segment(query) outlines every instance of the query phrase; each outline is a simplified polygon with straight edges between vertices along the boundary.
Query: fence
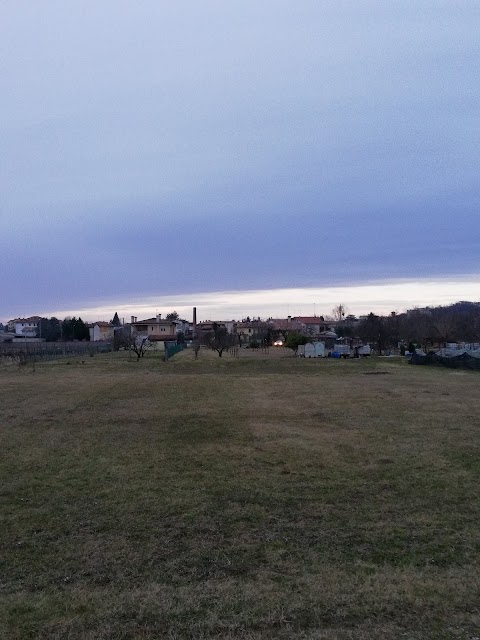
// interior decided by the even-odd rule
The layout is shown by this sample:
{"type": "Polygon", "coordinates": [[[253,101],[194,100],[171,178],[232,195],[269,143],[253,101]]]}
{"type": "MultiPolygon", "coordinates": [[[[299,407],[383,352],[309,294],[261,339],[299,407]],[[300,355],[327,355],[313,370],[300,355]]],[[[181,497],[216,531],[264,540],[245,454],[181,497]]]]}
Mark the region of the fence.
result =
{"type": "Polygon", "coordinates": [[[81,356],[81,355],[88,356],[98,353],[105,353],[113,350],[112,343],[68,342],[43,342],[39,343],[0,343],[0,358],[22,361],[22,362],[29,361],[52,360],[66,357],[81,356]]]}
{"type": "Polygon", "coordinates": [[[446,355],[441,352],[435,353],[430,353],[425,355],[413,354],[410,360],[410,364],[421,365],[436,365],[445,366],[458,369],[480,370],[480,350],[470,352],[466,351],[460,352],[456,355],[446,355]]]}
{"type": "Polygon", "coordinates": [[[167,360],[174,356],[176,354],[183,350],[185,348],[185,344],[181,343],[182,344],[173,345],[166,347],[166,354],[167,360]]]}

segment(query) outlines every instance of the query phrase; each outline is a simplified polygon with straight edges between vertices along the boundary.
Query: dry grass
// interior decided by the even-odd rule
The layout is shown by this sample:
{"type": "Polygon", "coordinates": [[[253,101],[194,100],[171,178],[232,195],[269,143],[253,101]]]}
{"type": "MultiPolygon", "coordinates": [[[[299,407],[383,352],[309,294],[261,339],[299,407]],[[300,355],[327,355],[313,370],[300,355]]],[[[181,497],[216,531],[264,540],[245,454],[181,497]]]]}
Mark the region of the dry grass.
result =
{"type": "Polygon", "coordinates": [[[185,351],[166,363],[151,355],[138,364],[122,354],[38,365],[35,371],[0,368],[1,426],[1,570],[0,634],[1,638],[115,639],[119,638],[334,639],[446,638],[468,640],[480,635],[479,492],[478,374],[410,366],[388,358],[361,362],[296,360],[281,350],[266,356],[242,351],[239,360],[202,351],[198,361],[185,351]]]}

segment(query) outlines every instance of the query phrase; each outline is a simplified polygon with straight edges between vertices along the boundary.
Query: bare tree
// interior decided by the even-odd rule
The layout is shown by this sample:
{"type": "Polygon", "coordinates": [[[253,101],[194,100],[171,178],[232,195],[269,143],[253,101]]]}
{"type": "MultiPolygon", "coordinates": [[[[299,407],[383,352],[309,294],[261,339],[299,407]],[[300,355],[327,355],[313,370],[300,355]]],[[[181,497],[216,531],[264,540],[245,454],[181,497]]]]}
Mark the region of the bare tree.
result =
{"type": "Polygon", "coordinates": [[[421,346],[428,350],[428,344],[431,340],[431,323],[430,314],[424,310],[416,308],[401,316],[400,321],[400,331],[402,338],[408,342],[411,349],[413,345],[421,346]]]}
{"type": "Polygon", "coordinates": [[[198,354],[200,350],[201,346],[200,341],[199,343],[198,339],[195,339],[193,343],[193,347],[194,355],[195,359],[198,359],[198,354]]]}
{"type": "Polygon", "coordinates": [[[137,356],[137,362],[144,357],[146,351],[152,348],[152,343],[148,340],[148,336],[144,336],[135,332],[125,336],[125,342],[126,346],[129,350],[134,352],[137,356]]]}
{"type": "Polygon", "coordinates": [[[431,313],[431,319],[432,337],[436,337],[439,343],[445,343],[456,339],[457,327],[457,319],[454,312],[451,307],[447,308],[439,307],[440,308],[433,309],[431,313]]]}
{"type": "Polygon", "coordinates": [[[464,302],[458,302],[449,309],[454,312],[456,323],[456,332],[462,340],[470,343],[474,343],[480,340],[480,303],[464,302]]]}
{"type": "Polygon", "coordinates": [[[213,350],[217,351],[219,357],[222,357],[223,351],[231,346],[233,346],[234,342],[233,336],[229,334],[226,328],[221,326],[214,322],[212,327],[212,331],[207,333],[202,337],[204,344],[213,350]]]}
{"type": "Polygon", "coordinates": [[[36,355],[35,351],[29,349],[25,347],[19,346],[5,352],[1,354],[5,360],[9,360],[13,363],[17,363],[20,369],[25,367],[30,363],[34,372],[35,370],[36,355]]]}
{"type": "Polygon", "coordinates": [[[348,310],[344,304],[340,303],[332,309],[332,314],[335,321],[341,321],[344,319],[348,312],[348,310]]]}

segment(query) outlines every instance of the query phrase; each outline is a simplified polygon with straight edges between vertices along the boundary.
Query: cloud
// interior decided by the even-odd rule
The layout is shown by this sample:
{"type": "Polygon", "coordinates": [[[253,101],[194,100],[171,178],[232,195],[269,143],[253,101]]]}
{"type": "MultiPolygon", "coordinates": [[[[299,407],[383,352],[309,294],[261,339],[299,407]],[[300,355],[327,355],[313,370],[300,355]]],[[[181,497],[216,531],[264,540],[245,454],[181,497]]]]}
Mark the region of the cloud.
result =
{"type": "Polygon", "coordinates": [[[247,315],[266,317],[285,317],[289,315],[329,315],[333,307],[341,303],[347,306],[349,312],[358,315],[370,313],[387,314],[393,311],[400,312],[416,307],[444,305],[461,300],[480,300],[480,275],[443,280],[414,280],[380,281],[348,286],[314,287],[234,291],[200,292],[186,294],[138,296],[131,298],[113,297],[100,304],[82,307],[40,309],[36,311],[43,315],[61,317],[78,315],[87,320],[110,320],[116,311],[127,323],[131,315],[148,318],[158,313],[166,313],[174,309],[189,320],[192,316],[192,307],[197,306],[199,320],[212,319],[238,319],[247,315]]]}
{"type": "Polygon", "coordinates": [[[14,315],[31,307],[66,308],[100,303],[113,295],[132,298],[158,292],[167,295],[210,291],[344,285],[383,278],[442,278],[477,272],[480,230],[477,156],[480,134],[476,125],[479,90],[478,15],[474,1],[457,5],[442,0],[418,3],[286,1],[177,3],[146,1],[135,7],[123,2],[52,3],[40,6],[19,1],[1,8],[0,33],[5,72],[0,81],[3,121],[0,178],[2,185],[0,252],[2,314],[14,315]]]}

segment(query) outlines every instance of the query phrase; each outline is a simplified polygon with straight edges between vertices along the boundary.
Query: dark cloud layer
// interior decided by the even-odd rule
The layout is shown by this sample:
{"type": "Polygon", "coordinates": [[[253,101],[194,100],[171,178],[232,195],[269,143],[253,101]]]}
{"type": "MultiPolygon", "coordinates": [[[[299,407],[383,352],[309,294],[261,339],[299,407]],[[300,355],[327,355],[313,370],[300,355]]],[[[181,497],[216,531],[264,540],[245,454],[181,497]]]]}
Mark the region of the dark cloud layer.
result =
{"type": "Polygon", "coordinates": [[[264,2],[117,3],[11,3],[0,8],[0,38],[4,67],[0,84],[5,125],[1,133],[0,311],[5,317],[40,307],[59,308],[114,296],[353,283],[376,279],[451,276],[478,272],[480,229],[478,178],[479,27],[480,15],[476,2],[317,2],[293,3],[273,0],[264,2]]]}

